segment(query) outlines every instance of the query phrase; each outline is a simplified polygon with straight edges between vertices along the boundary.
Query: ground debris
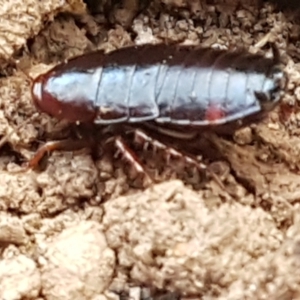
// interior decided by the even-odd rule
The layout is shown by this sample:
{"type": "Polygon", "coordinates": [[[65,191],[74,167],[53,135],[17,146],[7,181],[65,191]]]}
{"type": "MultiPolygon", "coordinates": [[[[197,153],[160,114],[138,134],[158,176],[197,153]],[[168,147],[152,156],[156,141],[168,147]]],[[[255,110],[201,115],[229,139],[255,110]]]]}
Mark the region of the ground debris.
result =
{"type": "Polygon", "coordinates": [[[158,288],[177,291],[184,295],[202,294],[206,291],[217,292],[226,286],[226,295],[233,295],[237,281],[244,287],[246,293],[251,293],[248,286],[250,282],[248,276],[258,265],[252,265],[254,257],[260,261],[264,259],[266,247],[271,251],[276,251],[280,246],[282,237],[269,215],[259,208],[254,210],[236,203],[223,205],[218,209],[211,211],[205,206],[204,199],[196,193],[184,187],[180,181],[170,181],[149,189],[142,193],[109,201],[104,206],[105,213],[103,223],[108,245],[116,251],[120,267],[131,269],[130,276],[133,280],[146,284],[152,284],[158,288]],[[248,265],[246,269],[237,276],[236,270],[242,267],[240,263],[248,265]]]}
{"type": "Polygon", "coordinates": [[[105,238],[98,223],[85,221],[66,229],[47,243],[38,245],[40,252],[39,263],[41,270],[41,277],[43,288],[43,293],[47,299],[94,299],[95,296],[105,292],[111,280],[114,272],[115,262],[114,252],[107,247],[105,238]]]}
{"type": "Polygon", "coordinates": [[[29,299],[35,299],[38,297],[41,287],[41,280],[40,273],[34,261],[28,257],[24,255],[18,255],[13,257],[4,259],[0,261],[0,298],[7,300],[15,300],[22,299],[25,297],[29,299]]]}

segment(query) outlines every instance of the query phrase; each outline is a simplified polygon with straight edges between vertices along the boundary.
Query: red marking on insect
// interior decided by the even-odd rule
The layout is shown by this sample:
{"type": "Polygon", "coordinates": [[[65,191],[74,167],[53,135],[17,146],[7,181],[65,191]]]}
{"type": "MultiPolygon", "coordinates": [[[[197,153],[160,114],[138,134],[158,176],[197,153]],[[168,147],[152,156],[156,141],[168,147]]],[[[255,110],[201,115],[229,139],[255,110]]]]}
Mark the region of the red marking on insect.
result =
{"type": "Polygon", "coordinates": [[[225,117],[226,117],[226,115],[224,111],[217,105],[211,105],[211,106],[207,108],[206,112],[205,117],[206,120],[213,123],[213,122],[221,119],[225,117]]]}

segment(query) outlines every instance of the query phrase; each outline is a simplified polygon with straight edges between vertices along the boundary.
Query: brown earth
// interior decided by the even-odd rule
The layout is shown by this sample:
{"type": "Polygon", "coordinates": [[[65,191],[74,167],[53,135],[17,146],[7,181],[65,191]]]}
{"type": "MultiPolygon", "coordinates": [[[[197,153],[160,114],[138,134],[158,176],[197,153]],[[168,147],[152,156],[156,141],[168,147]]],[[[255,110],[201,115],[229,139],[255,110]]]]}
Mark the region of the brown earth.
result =
{"type": "MultiPolygon", "coordinates": [[[[137,6],[137,1],[125,0],[122,7],[111,7],[108,0],[92,7],[97,13],[93,17],[79,0],[68,1],[48,0],[0,0],[0,48],[2,68],[0,83],[0,133],[2,137],[0,157],[0,300],[35,299],[127,299],[127,292],[134,299],[146,299],[149,292],[156,296],[157,290],[179,293],[182,298],[205,299],[300,299],[300,258],[299,254],[300,232],[300,179],[299,170],[300,154],[299,119],[300,83],[299,45],[300,27],[295,12],[278,12],[270,3],[257,7],[257,1],[243,1],[242,6],[236,1],[215,1],[211,5],[185,0],[155,0],[149,7],[137,6]],[[131,44],[166,42],[197,44],[211,47],[244,48],[254,53],[269,41],[276,43],[281,53],[290,79],[283,101],[289,109],[289,114],[282,114],[279,109],[271,113],[265,121],[234,133],[234,142],[216,137],[202,149],[205,162],[217,170],[225,187],[225,191],[212,179],[205,179],[187,166],[173,170],[166,160],[150,151],[137,151],[148,170],[158,170],[162,182],[147,189],[136,186],[119,158],[112,159],[112,153],[104,153],[99,159],[93,159],[89,151],[55,152],[51,154],[44,169],[22,172],[21,164],[31,158],[38,146],[54,137],[67,135],[66,125],[37,111],[31,101],[30,82],[23,72],[35,76],[65,59],[95,49],[111,50],[131,44]],[[204,153],[215,152],[219,153],[209,158],[204,153]],[[17,69],[13,64],[17,60],[17,69]]],[[[177,295],[167,294],[172,300],[177,295]]]]}

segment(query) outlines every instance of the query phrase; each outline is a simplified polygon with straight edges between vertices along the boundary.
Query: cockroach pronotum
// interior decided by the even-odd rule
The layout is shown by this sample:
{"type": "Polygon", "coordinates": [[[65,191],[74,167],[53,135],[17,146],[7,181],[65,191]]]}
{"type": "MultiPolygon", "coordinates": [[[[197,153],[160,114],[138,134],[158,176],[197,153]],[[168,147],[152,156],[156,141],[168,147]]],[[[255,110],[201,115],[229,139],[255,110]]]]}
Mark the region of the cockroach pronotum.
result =
{"type": "MultiPolygon", "coordinates": [[[[58,119],[64,119],[70,122],[88,123],[103,125],[142,123],[157,128],[158,132],[181,138],[191,138],[201,133],[204,128],[215,130],[221,129],[226,125],[242,126],[261,118],[278,104],[283,94],[287,78],[281,66],[278,50],[273,46],[273,58],[267,58],[259,54],[252,54],[241,51],[232,52],[193,46],[163,45],[159,44],[126,47],[106,54],[100,51],[79,56],[57,66],[33,80],[32,95],[34,103],[39,110],[58,119]]],[[[30,161],[30,165],[34,166],[47,151],[67,147],[67,142],[60,141],[45,144],[30,161]]],[[[136,166],[142,170],[131,153],[128,154],[123,143],[118,139],[116,144],[136,166]]]]}

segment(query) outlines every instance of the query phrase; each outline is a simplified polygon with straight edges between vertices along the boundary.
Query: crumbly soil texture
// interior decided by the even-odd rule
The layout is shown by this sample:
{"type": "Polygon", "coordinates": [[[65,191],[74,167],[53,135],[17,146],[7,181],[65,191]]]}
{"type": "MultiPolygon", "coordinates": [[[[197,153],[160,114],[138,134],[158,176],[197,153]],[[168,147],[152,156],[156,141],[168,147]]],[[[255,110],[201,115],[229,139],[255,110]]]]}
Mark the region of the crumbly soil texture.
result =
{"type": "MultiPolygon", "coordinates": [[[[299,14],[294,10],[280,10],[272,3],[257,1],[233,1],[163,0],[145,1],[129,0],[117,1],[43,0],[0,0],[0,56],[1,60],[0,99],[0,300],[40,299],[56,300],[141,299],[300,299],[300,130],[299,104],[300,100],[300,35],[299,14]],[[289,80],[281,106],[274,110],[261,122],[236,131],[231,138],[203,135],[203,140],[188,146],[186,142],[177,142],[171,146],[194,157],[211,171],[200,171],[187,161],[153,146],[138,143],[129,135],[126,141],[147,171],[157,179],[157,183],[147,187],[115,147],[95,154],[88,149],[76,151],[53,151],[38,168],[24,170],[23,166],[34,154],[38,147],[49,141],[66,138],[73,133],[69,125],[37,111],[32,101],[29,76],[33,78],[66,59],[98,49],[109,51],[130,45],[148,43],[168,43],[191,44],[228,49],[243,49],[254,53],[259,51],[271,55],[269,43],[277,43],[289,80]]],[[[167,142],[159,135],[155,136],[161,142],[167,142]]]]}

